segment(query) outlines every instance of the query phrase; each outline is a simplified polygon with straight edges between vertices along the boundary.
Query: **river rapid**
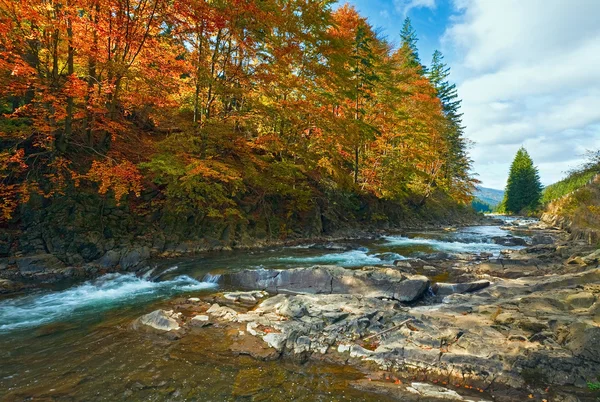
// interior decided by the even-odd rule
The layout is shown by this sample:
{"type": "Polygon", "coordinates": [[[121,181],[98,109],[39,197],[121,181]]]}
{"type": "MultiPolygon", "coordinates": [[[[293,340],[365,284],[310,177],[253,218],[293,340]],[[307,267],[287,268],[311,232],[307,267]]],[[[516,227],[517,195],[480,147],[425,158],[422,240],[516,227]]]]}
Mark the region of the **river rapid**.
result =
{"type": "Polygon", "coordinates": [[[211,253],[179,260],[163,261],[140,274],[111,274],[83,283],[65,285],[61,288],[47,289],[0,300],[0,400],[192,400],[222,401],[227,400],[386,400],[380,395],[374,395],[348,387],[348,383],[364,376],[351,367],[312,362],[300,365],[286,360],[271,362],[258,361],[246,356],[234,356],[218,327],[210,328],[198,335],[171,342],[131,330],[130,325],[134,319],[161,306],[174,297],[197,297],[220,291],[218,275],[229,270],[253,268],[287,268],[327,264],[355,267],[392,264],[396,260],[442,253],[487,253],[498,255],[502,250],[521,248],[496,245],[491,238],[510,234],[498,226],[473,226],[450,231],[411,232],[382,236],[374,240],[359,240],[258,250],[211,253]]]}

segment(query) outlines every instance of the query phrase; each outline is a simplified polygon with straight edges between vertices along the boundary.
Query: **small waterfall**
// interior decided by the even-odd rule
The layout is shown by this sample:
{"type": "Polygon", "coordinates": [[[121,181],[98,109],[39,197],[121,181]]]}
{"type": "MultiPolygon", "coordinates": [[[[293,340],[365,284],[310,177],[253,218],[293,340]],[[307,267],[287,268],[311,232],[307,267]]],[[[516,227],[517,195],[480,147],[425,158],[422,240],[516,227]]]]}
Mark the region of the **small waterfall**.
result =
{"type": "Polygon", "coordinates": [[[435,297],[436,295],[431,286],[429,286],[426,292],[426,296],[429,297],[435,297]]]}
{"type": "Polygon", "coordinates": [[[209,283],[218,283],[221,277],[221,274],[214,274],[208,273],[203,277],[202,282],[209,283]]]}

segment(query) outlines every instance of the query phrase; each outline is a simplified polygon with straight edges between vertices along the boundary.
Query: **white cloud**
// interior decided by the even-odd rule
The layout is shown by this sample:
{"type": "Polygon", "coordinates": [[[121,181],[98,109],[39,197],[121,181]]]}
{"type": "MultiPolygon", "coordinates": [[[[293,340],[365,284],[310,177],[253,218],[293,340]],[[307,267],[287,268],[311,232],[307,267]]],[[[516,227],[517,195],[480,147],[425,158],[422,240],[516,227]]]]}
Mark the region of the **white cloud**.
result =
{"type": "Polygon", "coordinates": [[[600,148],[600,25],[597,21],[600,14],[600,1],[594,0],[565,1],[561,0],[506,0],[502,1],[456,0],[454,4],[460,15],[453,18],[441,41],[453,69],[453,75],[459,82],[459,95],[463,100],[464,122],[467,136],[476,142],[472,154],[475,161],[475,168],[486,186],[500,188],[504,186],[509,166],[516,151],[522,145],[526,147],[539,167],[543,183],[548,184],[561,178],[566,171],[580,163],[586,149],[600,148]]]}
{"type": "Polygon", "coordinates": [[[423,8],[436,9],[436,0],[394,0],[394,5],[397,11],[405,17],[411,9],[419,8],[423,8]]]}

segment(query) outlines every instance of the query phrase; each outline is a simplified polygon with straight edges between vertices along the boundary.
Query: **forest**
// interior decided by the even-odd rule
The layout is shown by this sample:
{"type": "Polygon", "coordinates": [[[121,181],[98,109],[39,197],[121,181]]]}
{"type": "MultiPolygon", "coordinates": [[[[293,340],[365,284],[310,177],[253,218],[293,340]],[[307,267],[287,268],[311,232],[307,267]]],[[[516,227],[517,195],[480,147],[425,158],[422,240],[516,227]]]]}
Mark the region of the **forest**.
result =
{"type": "Polygon", "coordinates": [[[397,202],[417,208],[426,204],[437,192],[459,204],[469,204],[475,182],[461,123],[460,102],[455,85],[448,81],[449,69],[437,50],[428,68],[422,64],[416,47],[417,35],[407,17],[398,38],[384,38],[351,6],[334,7],[334,1],[264,0],[167,1],[163,0],[2,0],[0,7],[0,196],[1,220],[10,221],[33,195],[49,199],[86,190],[123,202],[134,202],[147,187],[161,193],[152,199],[152,207],[167,208],[178,213],[201,212],[204,217],[243,219],[243,205],[284,205],[289,214],[309,208],[316,198],[335,191],[397,202]]]}

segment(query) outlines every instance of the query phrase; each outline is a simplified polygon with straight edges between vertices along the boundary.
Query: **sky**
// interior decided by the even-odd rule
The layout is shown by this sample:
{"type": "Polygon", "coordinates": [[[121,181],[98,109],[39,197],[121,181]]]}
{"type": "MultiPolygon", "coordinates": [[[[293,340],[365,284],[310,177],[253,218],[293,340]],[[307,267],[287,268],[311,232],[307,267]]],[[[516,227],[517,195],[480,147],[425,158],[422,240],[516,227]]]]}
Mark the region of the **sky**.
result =
{"type": "Polygon", "coordinates": [[[459,97],[463,100],[462,108],[466,137],[475,143],[469,152],[474,161],[474,170],[483,186],[500,189],[505,187],[510,164],[520,146],[525,147],[538,167],[543,186],[562,179],[566,172],[582,164],[586,150],[600,149],[600,22],[600,0],[348,0],[391,43],[397,44],[404,17],[409,16],[419,37],[418,47],[421,61],[428,66],[434,49],[440,49],[451,71],[450,80],[457,84],[459,97]]]}

